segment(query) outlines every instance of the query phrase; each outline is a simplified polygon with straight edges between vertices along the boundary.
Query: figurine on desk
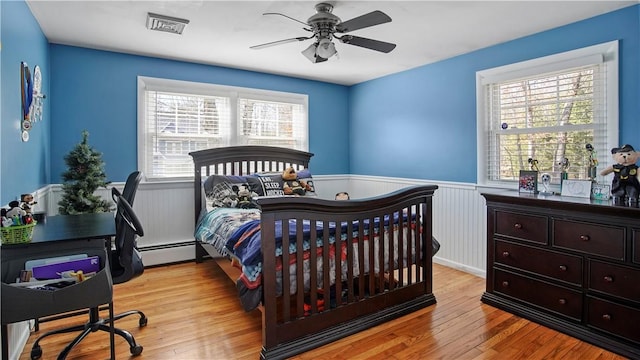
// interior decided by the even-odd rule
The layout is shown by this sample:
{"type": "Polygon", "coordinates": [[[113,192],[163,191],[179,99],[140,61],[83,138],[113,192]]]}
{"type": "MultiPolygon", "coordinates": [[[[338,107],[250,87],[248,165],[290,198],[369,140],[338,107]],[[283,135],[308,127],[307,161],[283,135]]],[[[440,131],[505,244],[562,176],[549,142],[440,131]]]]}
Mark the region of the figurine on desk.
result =
{"type": "Polygon", "coordinates": [[[34,196],[31,194],[26,193],[28,194],[23,194],[21,195],[20,206],[27,214],[31,214],[32,212],[32,207],[38,203],[34,200],[34,196]]]}

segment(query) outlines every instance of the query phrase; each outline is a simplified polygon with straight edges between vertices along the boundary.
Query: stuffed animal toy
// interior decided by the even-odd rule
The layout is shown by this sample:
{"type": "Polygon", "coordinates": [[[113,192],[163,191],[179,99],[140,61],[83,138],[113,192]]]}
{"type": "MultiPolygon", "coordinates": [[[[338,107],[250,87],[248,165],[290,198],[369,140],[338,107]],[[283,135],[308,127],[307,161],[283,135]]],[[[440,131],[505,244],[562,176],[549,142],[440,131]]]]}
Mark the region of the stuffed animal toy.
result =
{"type": "Polygon", "coordinates": [[[622,203],[626,200],[630,205],[635,205],[638,201],[638,196],[640,192],[640,175],[636,163],[640,157],[640,153],[636,152],[631,145],[625,145],[611,150],[612,156],[615,163],[599,173],[604,176],[613,173],[614,177],[612,181],[611,192],[615,203],[622,203]]]}
{"type": "Polygon", "coordinates": [[[33,194],[26,194],[22,194],[21,197],[21,202],[20,206],[27,214],[31,214],[32,212],[32,207],[38,203],[34,200],[33,194]]]}
{"type": "Polygon", "coordinates": [[[344,192],[340,192],[335,195],[335,200],[349,200],[350,198],[349,194],[348,193],[343,191],[344,192]]]}
{"type": "Polygon", "coordinates": [[[284,180],[283,189],[285,195],[295,195],[304,196],[306,193],[306,191],[311,191],[311,187],[305,182],[298,179],[297,173],[293,167],[288,167],[283,171],[282,178],[284,180]]]}
{"type": "Polygon", "coordinates": [[[8,204],[10,209],[7,211],[6,216],[8,218],[12,218],[16,216],[21,217],[25,216],[27,214],[25,210],[24,210],[20,207],[20,203],[17,201],[12,201],[8,204]]]}
{"type": "Polygon", "coordinates": [[[233,188],[236,192],[238,201],[236,206],[237,208],[248,209],[258,208],[259,207],[257,203],[254,198],[254,197],[259,195],[256,193],[251,191],[248,184],[243,184],[241,185],[234,185],[233,188]]]}

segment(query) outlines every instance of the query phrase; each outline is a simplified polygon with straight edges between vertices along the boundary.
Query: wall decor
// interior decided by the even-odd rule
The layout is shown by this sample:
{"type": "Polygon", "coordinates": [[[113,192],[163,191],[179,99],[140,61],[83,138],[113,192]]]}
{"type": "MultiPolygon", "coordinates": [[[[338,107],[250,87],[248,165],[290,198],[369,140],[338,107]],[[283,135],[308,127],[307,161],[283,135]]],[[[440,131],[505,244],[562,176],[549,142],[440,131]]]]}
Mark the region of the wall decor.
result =
{"type": "Polygon", "coordinates": [[[43,101],[46,97],[42,92],[42,76],[40,66],[36,65],[34,68],[33,77],[33,81],[32,101],[29,110],[29,117],[32,122],[38,122],[42,120],[42,115],[43,101]]]}
{"type": "Polygon", "coordinates": [[[561,193],[562,196],[566,196],[586,198],[590,198],[591,194],[591,190],[592,180],[564,180],[561,193]]]}
{"type": "Polygon", "coordinates": [[[26,62],[21,62],[20,68],[21,100],[22,107],[21,126],[21,138],[23,142],[29,141],[29,131],[31,130],[33,123],[42,120],[42,100],[46,97],[42,92],[42,76],[40,68],[37,64],[35,67],[33,77],[28,65],[26,62]]]}
{"type": "Polygon", "coordinates": [[[537,187],[538,171],[520,170],[519,177],[519,182],[518,189],[520,193],[526,193],[537,194],[537,187]]]}
{"type": "Polygon", "coordinates": [[[20,69],[21,95],[22,110],[21,123],[21,137],[24,142],[29,141],[29,132],[31,128],[31,123],[29,119],[29,109],[31,105],[33,92],[33,87],[31,75],[29,68],[26,62],[21,62],[20,69]]]}

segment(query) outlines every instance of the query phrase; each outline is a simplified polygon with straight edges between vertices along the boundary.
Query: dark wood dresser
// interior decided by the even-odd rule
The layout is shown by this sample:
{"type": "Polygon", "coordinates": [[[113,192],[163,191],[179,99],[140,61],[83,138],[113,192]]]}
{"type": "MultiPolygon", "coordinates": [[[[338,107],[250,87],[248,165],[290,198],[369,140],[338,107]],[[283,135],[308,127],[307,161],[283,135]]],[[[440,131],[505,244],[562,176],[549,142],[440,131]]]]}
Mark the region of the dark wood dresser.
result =
{"type": "Polygon", "coordinates": [[[640,209],[613,205],[610,202],[557,196],[521,195],[514,191],[482,193],[487,203],[487,262],[486,291],[481,298],[483,302],[539,323],[630,358],[640,359],[640,209]]]}

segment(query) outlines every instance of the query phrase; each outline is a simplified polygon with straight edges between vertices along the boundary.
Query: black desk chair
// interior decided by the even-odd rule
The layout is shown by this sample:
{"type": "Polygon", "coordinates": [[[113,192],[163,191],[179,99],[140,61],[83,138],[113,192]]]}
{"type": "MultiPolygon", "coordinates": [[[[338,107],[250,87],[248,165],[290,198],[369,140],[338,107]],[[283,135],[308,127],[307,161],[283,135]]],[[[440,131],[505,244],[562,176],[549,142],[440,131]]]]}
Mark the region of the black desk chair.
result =
{"type": "MultiPolygon", "coordinates": [[[[131,225],[126,217],[117,212],[115,217],[116,225],[116,236],[114,240],[115,248],[112,252],[110,264],[113,284],[118,284],[126,282],[141,275],[144,271],[144,267],[141,255],[137,248],[136,233],[131,230],[131,225]],[[133,241],[129,240],[133,237],[133,241]]],[[[134,199],[137,188],[142,176],[142,172],[136,171],[130,175],[121,194],[116,188],[112,188],[112,197],[115,203],[119,204],[119,198],[124,198],[127,204],[131,204],[134,199]]],[[[131,310],[126,312],[115,315],[113,320],[115,321],[124,317],[137,314],[140,316],[139,323],[140,328],[147,325],[147,317],[141,310],[131,310]]],[[[137,236],[142,236],[142,227],[139,232],[137,236]]]]}
{"type": "MultiPolygon", "coordinates": [[[[134,205],[134,201],[138,186],[144,174],[140,171],[133,171],[128,177],[126,181],[121,195],[126,199],[128,203],[132,206],[134,205]]],[[[113,199],[117,204],[117,196],[113,199]]],[[[113,190],[112,192],[112,198],[114,195],[113,190]]]]}
{"type": "MultiPolygon", "coordinates": [[[[143,236],[144,232],[140,222],[129,203],[121,194],[117,196],[117,206],[115,219],[116,223],[116,237],[115,242],[116,246],[112,253],[110,261],[111,272],[116,271],[116,275],[113,279],[115,284],[117,278],[121,282],[129,280],[141,274],[143,269],[141,259],[136,247],[136,240],[138,236],[143,236]]],[[[89,321],[84,324],[61,329],[57,329],[46,333],[41,336],[34,342],[31,352],[31,360],[39,359],[43,353],[39,343],[43,338],[56,334],[80,331],[82,332],[59,354],[58,360],[65,359],[71,349],[90,333],[100,330],[110,332],[111,330],[109,318],[99,318],[99,307],[89,309],[89,321]]],[[[131,355],[140,355],[144,347],[137,344],[132,334],[127,331],[114,327],[115,334],[124,338],[129,343],[131,355]]],[[[146,318],[143,313],[139,325],[146,325],[146,318]]],[[[121,317],[113,316],[113,321],[121,317]]]]}

